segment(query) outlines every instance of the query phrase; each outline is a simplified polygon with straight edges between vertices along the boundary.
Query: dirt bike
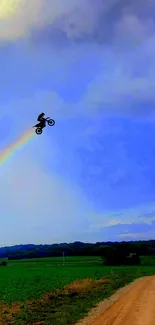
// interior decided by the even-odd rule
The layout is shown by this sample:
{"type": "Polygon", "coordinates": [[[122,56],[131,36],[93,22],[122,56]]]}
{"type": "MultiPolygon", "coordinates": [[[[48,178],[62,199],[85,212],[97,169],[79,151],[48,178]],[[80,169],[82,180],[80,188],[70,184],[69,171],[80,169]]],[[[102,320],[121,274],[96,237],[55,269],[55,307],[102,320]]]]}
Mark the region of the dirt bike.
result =
{"type": "Polygon", "coordinates": [[[42,134],[43,130],[43,128],[46,126],[46,121],[49,126],[54,126],[55,125],[55,121],[49,117],[48,116],[45,120],[44,118],[45,123],[45,125],[43,125],[44,123],[40,122],[32,127],[36,127],[36,130],[35,131],[37,135],[38,135],[42,134]]]}

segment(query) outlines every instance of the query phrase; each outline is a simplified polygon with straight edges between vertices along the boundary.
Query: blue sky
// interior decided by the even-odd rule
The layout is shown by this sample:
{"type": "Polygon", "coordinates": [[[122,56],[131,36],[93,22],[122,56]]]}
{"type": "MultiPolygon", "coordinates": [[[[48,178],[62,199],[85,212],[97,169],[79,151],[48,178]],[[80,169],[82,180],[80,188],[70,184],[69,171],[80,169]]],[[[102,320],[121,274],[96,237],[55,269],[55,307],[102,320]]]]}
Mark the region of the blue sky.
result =
{"type": "Polygon", "coordinates": [[[13,0],[0,7],[0,99],[1,103],[0,116],[0,147],[1,151],[35,124],[38,114],[42,112],[56,120],[55,128],[46,128],[41,136],[36,136],[11,157],[0,168],[1,246],[18,244],[37,243],[71,242],[77,240],[88,242],[124,240],[153,239],[155,235],[155,76],[155,64],[154,60],[155,50],[155,28],[154,3],[144,1],[98,0],[94,1],[90,0],[34,0],[29,3],[25,0],[17,1],[13,0]]]}

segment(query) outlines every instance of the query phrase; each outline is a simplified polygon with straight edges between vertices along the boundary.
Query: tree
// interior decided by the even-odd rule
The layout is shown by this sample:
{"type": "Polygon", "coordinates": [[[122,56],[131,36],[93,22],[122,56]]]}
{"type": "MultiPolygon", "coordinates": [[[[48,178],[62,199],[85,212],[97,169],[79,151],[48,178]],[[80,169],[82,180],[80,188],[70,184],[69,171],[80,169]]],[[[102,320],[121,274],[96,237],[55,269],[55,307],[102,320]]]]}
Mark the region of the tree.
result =
{"type": "Polygon", "coordinates": [[[139,265],[141,261],[140,262],[140,257],[135,253],[129,254],[128,252],[128,248],[126,251],[125,248],[121,250],[120,248],[122,247],[118,246],[120,247],[114,247],[110,246],[112,247],[105,247],[104,250],[102,257],[103,263],[105,265],[113,266],[120,265],[139,265]]]}

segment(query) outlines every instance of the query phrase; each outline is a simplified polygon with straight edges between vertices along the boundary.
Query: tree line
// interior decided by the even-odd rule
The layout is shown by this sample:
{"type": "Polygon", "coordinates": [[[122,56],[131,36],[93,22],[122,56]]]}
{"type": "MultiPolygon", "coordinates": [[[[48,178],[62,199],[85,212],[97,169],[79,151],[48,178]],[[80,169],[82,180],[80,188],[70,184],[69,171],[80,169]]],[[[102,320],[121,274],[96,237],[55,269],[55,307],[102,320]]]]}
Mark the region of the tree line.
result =
{"type": "Polygon", "coordinates": [[[46,257],[59,257],[63,255],[68,256],[100,256],[107,257],[107,259],[110,255],[113,260],[117,253],[117,257],[120,256],[120,260],[124,255],[125,258],[131,254],[138,256],[148,256],[155,255],[155,240],[148,241],[142,241],[120,242],[105,242],[89,243],[85,243],[77,241],[73,243],[66,243],[47,245],[36,245],[32,244],[26,245],[19,245],[7,247],[0,248],[0,258],[7,258],[11,260],[35,258],[46,257]]]}

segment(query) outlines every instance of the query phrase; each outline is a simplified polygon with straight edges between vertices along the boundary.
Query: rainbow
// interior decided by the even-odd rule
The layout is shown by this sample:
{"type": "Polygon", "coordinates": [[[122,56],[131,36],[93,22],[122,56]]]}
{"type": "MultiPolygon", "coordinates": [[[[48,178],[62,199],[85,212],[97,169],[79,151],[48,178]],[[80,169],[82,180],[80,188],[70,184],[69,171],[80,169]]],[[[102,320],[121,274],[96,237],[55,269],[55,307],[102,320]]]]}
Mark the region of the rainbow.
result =
{"type": "Polygon", "coordinates": [[[22,135],[21,137],[12,144],[7,147],[7,148],[2,151],[4,152],[0,152],[0,166],[4,164],[7,159],[15,152],[19,149],[31,139],[33,138],[35,133],[34,134],[34,130],[30,129],[32,130],[30,130],[22,135]]]}

